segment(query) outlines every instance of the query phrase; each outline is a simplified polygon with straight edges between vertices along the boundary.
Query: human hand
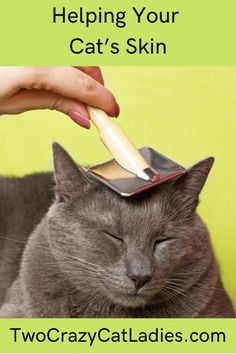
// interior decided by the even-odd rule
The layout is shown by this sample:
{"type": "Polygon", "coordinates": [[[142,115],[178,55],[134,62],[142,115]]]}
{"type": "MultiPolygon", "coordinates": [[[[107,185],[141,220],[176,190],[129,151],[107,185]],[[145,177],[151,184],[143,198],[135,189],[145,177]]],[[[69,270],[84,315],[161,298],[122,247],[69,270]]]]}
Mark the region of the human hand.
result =
{"type": "Polygon", "coordinates": [[[88,129],[90,128],[89,114],[86,105],[89,105],[100,108],[107,112],[111,116],[119,116],[119,107],[113,94],[103,86],[104,83],[101,71],[99,67],[27,67],[0,67],[0,114],[18,114],[26,111],[38,109],[46,109],[57,110],[66,114],[72,118],[75,122],[88,129]]]}

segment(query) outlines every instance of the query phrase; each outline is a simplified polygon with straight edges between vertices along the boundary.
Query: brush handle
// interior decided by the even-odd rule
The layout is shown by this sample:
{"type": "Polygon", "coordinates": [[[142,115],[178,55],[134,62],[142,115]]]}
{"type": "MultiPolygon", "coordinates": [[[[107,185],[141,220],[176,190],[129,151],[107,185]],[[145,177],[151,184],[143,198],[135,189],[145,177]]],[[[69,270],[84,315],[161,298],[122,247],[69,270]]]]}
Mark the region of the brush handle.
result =
{"type": "Polygon", "coordinates": [[[89,112],[91,120],[100,132],[100,137],[102,141],[110,152],[114,158],[118,163],[120,165],[127,170],[141,177],[142,178],[147,179],[142,174],[143,170],[150,168],[149,166],[143,157],[118,125],[114,124],[105,112],[99,109],[91,107],[87,107],[89,112]]]}

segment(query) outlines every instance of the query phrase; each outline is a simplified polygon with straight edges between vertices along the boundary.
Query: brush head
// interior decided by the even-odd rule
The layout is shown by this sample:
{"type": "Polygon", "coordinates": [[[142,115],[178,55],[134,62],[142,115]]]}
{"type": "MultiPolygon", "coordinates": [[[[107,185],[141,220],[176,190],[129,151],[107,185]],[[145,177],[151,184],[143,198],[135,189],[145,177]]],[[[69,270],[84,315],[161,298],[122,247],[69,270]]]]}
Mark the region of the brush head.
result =
{"type": "Polygon", "coordinates": [[[156,171],[158,178],[143,179],[125,169],[121,166],[113,159],[98,165],[92,167],[88,169],[88,173],[101,182],[124,197],[129,197],[135,195],[164,182],[182,175],[186,173],[186,169],[175,162],[162,155],[150,147],[144,147],[139,149],[139,151],[150,167],[150,171],[156,171]]]}

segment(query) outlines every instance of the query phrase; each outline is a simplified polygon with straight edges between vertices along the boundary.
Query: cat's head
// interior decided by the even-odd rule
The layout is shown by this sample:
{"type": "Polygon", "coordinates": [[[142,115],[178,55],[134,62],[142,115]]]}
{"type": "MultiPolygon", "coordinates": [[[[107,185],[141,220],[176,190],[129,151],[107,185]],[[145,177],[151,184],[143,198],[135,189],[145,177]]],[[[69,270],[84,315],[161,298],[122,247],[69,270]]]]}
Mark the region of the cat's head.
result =
{"type": "Polygon", "coordinates": [[[210,158],[200,162],[188,170],[187,174],[175,180],[170,181],[131,198],[123,198],[90,176],[83,168],[78,166],[72,159],[58,144],[54,144],[54,160],[56,187],[56,199],[48,214],[48,230],[51,249],[62,271],[74,286],[90,296],[106,298],[116,304],[136,307],[151,303],[157,299],[166,298],[175,292],[174,288],[184,291],[204,272],[210,246],[207,231],[195,211],[198,204],[198,196],[203,187],[214,160],[210,158]]]}

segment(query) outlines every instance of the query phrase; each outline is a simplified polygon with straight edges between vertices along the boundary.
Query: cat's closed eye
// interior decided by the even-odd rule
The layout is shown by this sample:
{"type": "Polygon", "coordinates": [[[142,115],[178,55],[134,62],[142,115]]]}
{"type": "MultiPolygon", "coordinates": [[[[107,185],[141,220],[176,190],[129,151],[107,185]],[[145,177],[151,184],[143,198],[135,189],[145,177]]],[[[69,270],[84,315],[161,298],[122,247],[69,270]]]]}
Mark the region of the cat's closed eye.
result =
{"type": "Polygon", "coordinates": [[[165,238],[161,238],[155,241],[154,248],[158,247],[158,245],[159,245],[171,240],[172,239],[167,237],[165,238]]]}
{"type": "Polygon", "coordinates": [[[123,238],[121,238],[114,234],[110,232],[106,231],[103,230],[103,233],[110,238],[112,238],[120,242],[124,241],[121,239],[123,238]]]}

